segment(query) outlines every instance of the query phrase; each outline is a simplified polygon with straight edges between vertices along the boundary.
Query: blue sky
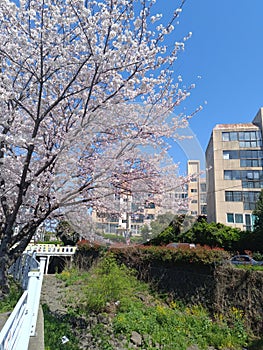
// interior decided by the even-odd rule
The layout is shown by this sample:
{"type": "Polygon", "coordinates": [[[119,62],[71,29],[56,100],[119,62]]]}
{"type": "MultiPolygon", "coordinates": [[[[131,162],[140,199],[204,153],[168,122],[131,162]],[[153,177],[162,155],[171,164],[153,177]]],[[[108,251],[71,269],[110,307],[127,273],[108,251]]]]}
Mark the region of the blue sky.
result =
{"type": "MultiPolygon", "coordinates": [[[[201,147],[205,151],[213,128],[216,124],[225,123],[251,122],[258,110],[263,104],[263,23],[262,19],[263,9],[263,0],[222,0],[218,1],[208,0],[186,0],[182,13],[179,19],[180,24],[176,28],[173,35],[178,40],[190,31],[193,33],[192,38],[187,41],[185,51],[181,54],[176,66],[176,73],[181,74],[186,84],[195,83],[196,87],[192,92],[191,96],[184,104],[185,110],[188,114],[201,104],[204,108],[190,122],[190,127],[201,147]],[[201,76],[200,81],[196,76],[201,76]]],[[[163,13],[164,19],[168,17],[180,2],[176,0],[157,0],[158,11],[163,13]]],[[[194,145],[187,156],[174,145],[171,151],[175,161],[180,161],[184,172],[186,162],[189,156],[195,156],[194,145]]]]}

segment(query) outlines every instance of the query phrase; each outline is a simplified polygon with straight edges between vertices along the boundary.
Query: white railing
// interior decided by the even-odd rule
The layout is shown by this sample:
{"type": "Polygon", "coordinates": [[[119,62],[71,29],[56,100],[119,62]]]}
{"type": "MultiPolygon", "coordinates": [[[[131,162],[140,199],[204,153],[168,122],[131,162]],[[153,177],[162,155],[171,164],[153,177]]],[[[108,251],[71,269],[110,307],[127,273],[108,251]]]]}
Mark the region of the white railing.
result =
{"type": "Polygon", "coordinates": [[[62,257],[67,259],[69,258],[70,259],[70,263],[72,263],[73,259],[73,257],[78,247],[74,246],[63,246],[52,244],[38,244],[30,243],[27,247],[25,251],[25,253],[32,254],[34,254],[39,257],[47,257],[47,261],[46,265],[45,274],[48,274],[49,263],[52,256],[62,257]]]}
{"type": "MultiPolygon", "coordinates": [[[[29,340],[31,336],[35,336],[36,325],[39,306],[41,290],[46,259],[47,258],[40,258],[40,262],[37,267],[31,268],[27,275],[28,279],[27,287],[5,324],[0,333],[0,350],[28,350],[29,340]]],[[[20,267],[22,271],[23,269],[22,263],[20,267]]],[[[32,262],[36,260],[32,257],[32,262]]]]}
{"type": "Polygon", "coordinates": [[[28,253],[36,252],[37,256],[38,254],[45,255],[69,255],[67,256],[73,255],[75,254],[77,247],[75,246],[60,246],[53,244],[29,244],[26,249],[25,252],[28,253]]]}

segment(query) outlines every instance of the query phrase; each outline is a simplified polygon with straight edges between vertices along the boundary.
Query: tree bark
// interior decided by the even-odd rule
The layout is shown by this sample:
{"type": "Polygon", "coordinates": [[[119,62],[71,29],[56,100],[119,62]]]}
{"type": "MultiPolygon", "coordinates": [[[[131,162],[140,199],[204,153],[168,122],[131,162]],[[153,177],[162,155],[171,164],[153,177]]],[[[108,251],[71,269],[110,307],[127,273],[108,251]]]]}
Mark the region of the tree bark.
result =
{"type": "Polygon", "coordinates": [[[5,250],[4,252],[3,248],[0,254],[0,300],[1,300],[9,294],[10,290],[9,282],[8,277],[9,261],[8,252],[5,250]]]}

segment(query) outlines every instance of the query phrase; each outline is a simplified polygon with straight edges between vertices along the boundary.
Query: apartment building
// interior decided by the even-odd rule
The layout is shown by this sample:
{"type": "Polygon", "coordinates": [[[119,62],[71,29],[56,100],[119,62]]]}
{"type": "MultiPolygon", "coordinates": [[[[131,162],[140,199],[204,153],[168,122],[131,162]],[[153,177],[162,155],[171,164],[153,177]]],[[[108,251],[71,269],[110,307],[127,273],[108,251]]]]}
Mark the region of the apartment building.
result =
{"type": "Polygon", "coordinates": [[[211,137],[206,152],[207,180],[207,216],[208,222],[220,222],[230,226],[248,230],[253,230],[254,218],[253,211],[260,192],[263,187],[263,170],[262,172],[263,160],[262,131],[263,119],[263,107],[258,112],[253,121],[249,123],[229,124],[220,124],[216,125],[212,132],[211,137]]]}
{"type": "Polygon", "coordinates": [[[189,201],[188,206],[188,214],[193,216],[206,215],[207,208],[206,207],[206,179],[202,176],[200,166],[200,160],[188,160],[187,165],[187,174],[193,176],[188,184],[188,197],[189,201]]]}
{"type": "Polygon", "coordinates": [[[110,233],[122,235],[122,236],[139,235],[141,227],[146,224],[150,224],[151,221],[155,219],[158,214],[160,209],[155,204],[151,194],[147,195],[136,196],[136,194],[122,192],[112,196],[112,204],[115,208],[115,213],[92,211],[92,219],[98,232],[105,233],[110,233]]]}

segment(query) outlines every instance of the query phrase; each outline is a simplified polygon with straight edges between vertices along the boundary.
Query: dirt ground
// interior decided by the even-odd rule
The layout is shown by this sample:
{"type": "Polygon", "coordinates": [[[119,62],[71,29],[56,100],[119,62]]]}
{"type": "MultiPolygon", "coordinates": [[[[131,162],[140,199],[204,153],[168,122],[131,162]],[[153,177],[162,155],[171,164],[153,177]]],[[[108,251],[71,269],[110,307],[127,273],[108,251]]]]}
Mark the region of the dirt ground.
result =
{"type": "Polygon", "coordinates": [[[57,279],[55,275],[50,274],[48,275],[44,275],[42,287],[41,294],[40,302],[42,305],[46,303],[50,310],[50,311],[59,314],[66,313],[67,311],[65,304],[65,284],[62,280],[57,279]]]}

